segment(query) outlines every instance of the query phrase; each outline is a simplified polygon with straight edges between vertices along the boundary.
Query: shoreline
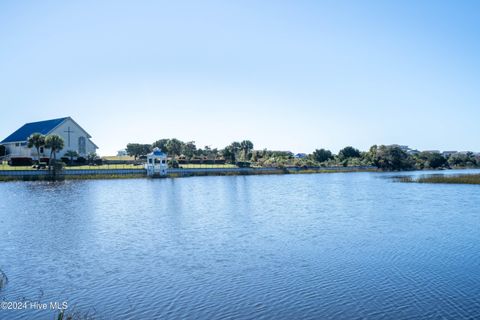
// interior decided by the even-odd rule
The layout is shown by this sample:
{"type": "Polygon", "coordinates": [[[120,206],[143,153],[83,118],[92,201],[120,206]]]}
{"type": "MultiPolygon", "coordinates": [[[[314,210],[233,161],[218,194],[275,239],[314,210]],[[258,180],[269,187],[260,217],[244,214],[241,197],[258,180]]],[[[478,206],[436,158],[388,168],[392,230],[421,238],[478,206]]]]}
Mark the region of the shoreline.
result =
{"type": "MultiPolygon", "coordinates": [[[[268,175],[295,174],[311,174],[334,173],[369,172],[402,172],[419,171],[417,170],[389,171],[384,171],[372,166],[361,166],[355,167],[286,167],[282,168],[278,167],[252,168],[206,168],[184,169],[169,169],[166,176],[156,177],[148,177],[144,169],[99,169],[77,170],[66,170],[58,174],[54,179],[46,170],[18,170],[0,171],[0,182],[21,181],[52,181],[75,180],[97,180],[120,179],[133,179],[146,178],[150,179],[173,178],[177,178],[199,176],[223,176],[268,175]]],[[[435,170],[439,172],[453,170],[467,170],[476,168],[453,168],[449,169],[435,170]]]]}
{"type": "Polygon", "coordinates": [[[144,178],[156,179],[159,178],[176,178],[198,176],[228,176],[251,175],[296,174],[303,174],[353,172],[375,172],[380,171],[375,167],[327,167],[313,168],[291,167],[282,168],[272,167],[266,168],[232,168],[224,169],[214,168],[180,169],[169,169],[166,176],[158,177],[148,177],[145,170],[139,169],[103,169],[81,170],[70,170],[59,173],[54,180],[50,174],[44,171],[23,170],[5,172],[0,172],[0,182],[17,181],[25,181],[80,180],[105,179],[121,179],[144,178]]]}

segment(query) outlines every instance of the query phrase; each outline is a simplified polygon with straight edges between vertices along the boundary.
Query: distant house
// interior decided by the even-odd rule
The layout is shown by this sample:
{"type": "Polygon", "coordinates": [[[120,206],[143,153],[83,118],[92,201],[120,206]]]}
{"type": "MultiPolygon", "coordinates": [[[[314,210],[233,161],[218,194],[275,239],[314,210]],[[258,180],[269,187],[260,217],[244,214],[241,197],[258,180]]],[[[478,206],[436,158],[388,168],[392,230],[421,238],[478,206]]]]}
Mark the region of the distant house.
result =
{"type": "Polygon", "coordinates": [[[400,148],[402,151],[407,152],[412,149],[408,148],[410,147],[406,145],[402,145],[395,144],[391,145],[391,146],[400,148]]]}
{"type": "MultiPolygon", "coordinates": [[[[2,141],[1,140],[0,144],[5,146],[7,153],[11,158],[20,157],[28,157],[34,159],[38,158],[35,148],[28,148],[27,139],[34,133],[40,133],[44,135],[55,134],[61,136],[64,141],[64,149],[57,153],[57,157],[63,156],[66,151],[71,150],[77,151],[80,156],[85,156],[90,153],[95,152],[98,147],[91,141],[91,136],[79,125],[70,117],[61,118],[29,123],[25,124],[2,141]]],[[[50,157],[50,149],[40,148],[41,157],[50,157]]]]}
{"type": "Polygon", "coordinates": [[[397,147],[401,149],[403,151],[410,155],[415,155],[421,152],[415,149],[411,149],[408,145],[404,145],[392,144],[391,147],[397,147]]]}
{"type": "Polygon", "coordinates": [[[407,154],[412,155],[416,155],[420,153],[420,151],[416,149],[409,149],[408,151],[407,149],[407,154]]]}
{"type": "Polygon", "coordinates": [[[295,153],[295,158],[299,158],[302,159],[307,157],[307,154],[303,153],[297,153],[296,155],[295,153]]]}

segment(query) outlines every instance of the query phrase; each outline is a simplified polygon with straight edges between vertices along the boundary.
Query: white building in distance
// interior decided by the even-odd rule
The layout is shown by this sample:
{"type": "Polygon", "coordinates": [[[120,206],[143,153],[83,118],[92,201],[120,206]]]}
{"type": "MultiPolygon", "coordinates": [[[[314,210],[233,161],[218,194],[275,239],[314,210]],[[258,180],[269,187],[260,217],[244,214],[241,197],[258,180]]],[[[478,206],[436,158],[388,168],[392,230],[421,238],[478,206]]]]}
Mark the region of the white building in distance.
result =
{"type": "MultiPolygon", "coordinates": [[[[45,135],[55,134],[63,138],[64,142],[64,148],[57,153],[57,157],[62,157],[67,151],[72,150],[77,152],[80,156],[84,157],[90,153],[95,152],[98,147],[91,141],[91,136],[79,125],[70,117],[61,118],[29,123],[25,124],[2,141],[0,143],[6,147],[6,151],[10,158],[21,157],[29,157],[33,159],[37,159],[37,153],[35,148],[28,148],[27,139],[34,133],[39,133],[45,135]]],[[[40,157],[50,157],[50,150],[42,147],[40,150],[40,157]]]]}

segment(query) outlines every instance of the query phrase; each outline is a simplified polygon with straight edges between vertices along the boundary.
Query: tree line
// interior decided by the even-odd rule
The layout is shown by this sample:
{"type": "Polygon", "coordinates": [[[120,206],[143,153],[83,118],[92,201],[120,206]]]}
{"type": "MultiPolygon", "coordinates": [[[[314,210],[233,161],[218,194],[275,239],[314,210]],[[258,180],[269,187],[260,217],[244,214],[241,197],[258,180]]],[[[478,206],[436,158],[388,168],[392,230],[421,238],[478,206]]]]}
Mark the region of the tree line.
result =
{"type": "Polygon", "coordinates": [[[199,149],[193,141],[184,142],[175,138],[171,139],[161,139],[150,144],[128,143],[126,149],[127,154],[136,158],[144,156],[157,147],[168,154],[173,162],[179,159],[190,161],[194,159],[206,159],[210,160],[221,159],[228,163],[237,164],[250,163],[257,166],[268,167],[301,166],[374,166],[385,171],[396,170],[431,169],[462,167],[480,167],[480,158],[471,152],[463,153],[455,153],[447,157],[437,152],[431,152],[425,151],[412,154],[408,153],[398,145],[374,145],[366,152],[350,146],[343,148],[336,154],[325,148],[317,149],[309,154],[296,155],[289,151],[255,150],[254,145],[250,140],[237,141],[233,142],[222,149],[212,148],[208,146],[199,149]]]}
{"type": "Polygon", "coordinates": [[[326,165],[359,166],[374,166],[380,169],[390,171],[398,170],[429,169],[469,167],[480,167],[480,157],[476,155],[472,152],[456,153],[445,155],[438,152],[428,151],[409,153],[404,150],[398,145],[373,145],[368,151],[362,152],[350,146],[341,149],[337,155],[332,154],[329,150],[322,149],[316,150],[311,155],[318,163],[326,165]]]}

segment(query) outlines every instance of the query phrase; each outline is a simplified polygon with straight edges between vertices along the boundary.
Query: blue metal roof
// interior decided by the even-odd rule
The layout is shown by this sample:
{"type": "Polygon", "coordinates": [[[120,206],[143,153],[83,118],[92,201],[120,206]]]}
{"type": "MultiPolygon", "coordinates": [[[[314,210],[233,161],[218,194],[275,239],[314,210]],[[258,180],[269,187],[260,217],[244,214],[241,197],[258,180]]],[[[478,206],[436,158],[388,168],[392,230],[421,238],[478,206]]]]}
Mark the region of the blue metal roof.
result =
{"type": "Polygon", "coordinates": [[[153,155],[158,156],[166,156],[166,154],[161,151],[153,151],[153,155]]]}
{"type": "Polygon", "coordinates": [[[2,141],[1,143],[15,142],[19,142],[26,141],[31,134],[36,133],[40,133],[45,135],[52,131],[56,127],[69,117],[65,117],[61,118],[43,121],[29,123],[25,124],[17,130],[2,141]]]}

